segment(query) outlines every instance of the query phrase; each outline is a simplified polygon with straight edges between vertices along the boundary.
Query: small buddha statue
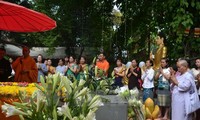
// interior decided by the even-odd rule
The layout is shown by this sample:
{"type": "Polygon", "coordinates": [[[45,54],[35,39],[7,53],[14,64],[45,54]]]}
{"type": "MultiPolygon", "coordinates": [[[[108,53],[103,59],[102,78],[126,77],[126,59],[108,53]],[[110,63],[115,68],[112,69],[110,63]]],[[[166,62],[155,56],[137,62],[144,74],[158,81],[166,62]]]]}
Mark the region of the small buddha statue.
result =
{"type": "Polygon", "coordinates": [[[155,53],[153,54],[152,50],[150,54],[150,59],[153,60],[153,64],[154,64],[153,68],[154,70],[158,70],[160,66],[161,62],[161,59],[166,57],[167,53],[167,48],[164,46],[165,36],[162,32],[158,33],[156,40],[156,43],[158,47],[155,53]]]}

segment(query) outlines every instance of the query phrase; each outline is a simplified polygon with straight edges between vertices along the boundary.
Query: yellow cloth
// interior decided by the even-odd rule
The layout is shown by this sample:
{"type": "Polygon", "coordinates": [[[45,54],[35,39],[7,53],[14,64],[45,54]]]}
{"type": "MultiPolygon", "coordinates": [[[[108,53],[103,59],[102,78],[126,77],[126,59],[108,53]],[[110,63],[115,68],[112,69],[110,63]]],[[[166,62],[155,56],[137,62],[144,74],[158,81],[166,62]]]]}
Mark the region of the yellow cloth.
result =
{"type": "Polygon", "coordinates": [[[48,74],[52,75],[50,74],[55,74],[55,70],[56,72],[55,67],[51,66],[47,66],[48,72],[48,74]]]}
{"type": "Polygon", "coordinates": [[[162,47],[161,47],[156,51],[154,60],[153,61],[154,66],[153,67],[154,70],[158,70],[161,64],[161,59],[166,57],[167,52],[167,48],[164,46],[162,47]]]}
{"type": "Polygon", "coordinates": [[[38,72],[38,71],[35,60],[29,56],[25,58],[21,57],[17,58],[12,64],[12,68],[13,68],[15,72],[15,76],[14,81],[17,82],[27,82],[31,83],[33,82],[37,82],[38,72]],[[23,71],[28,71],[25,73],[23,73],[23,71]]]}

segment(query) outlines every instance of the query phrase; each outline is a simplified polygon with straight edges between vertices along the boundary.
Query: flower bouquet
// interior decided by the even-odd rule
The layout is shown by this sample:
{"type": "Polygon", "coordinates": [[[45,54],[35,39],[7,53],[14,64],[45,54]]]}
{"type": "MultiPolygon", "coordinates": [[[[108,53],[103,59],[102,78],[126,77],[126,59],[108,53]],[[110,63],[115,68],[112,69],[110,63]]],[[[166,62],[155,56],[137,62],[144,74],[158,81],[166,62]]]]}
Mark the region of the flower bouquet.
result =
{"type": "Polygon", "coordinates": [[[133,119],[136,120],[145,120],[145,113],[143,109],[143,105],[141,101],[137,98],[139,98],[139,92],[137,88],[132,89],[134,90],[129,90],[127,86],[123,86],[125,87],[122,87],[118,89],[117,88],[115,92],[118,93],[119,96],[124,99],[128,101],[128,116],[129,120],[133,119]]]}
{"type": "Polygon", "coordinates": [[[19,96],[20,102],[13,102],[13,105],[7,104],[2,105],[2,111],[7,114],[6,115],[6,116],[19,115],[21,120],[60,120],[60,119],[67,120],[91,120],[95,119],[95,112],[98,108],[102,104],[100,96],[90,94],[90,90],[86,87],[84,87],[85,81],[83,80],[71,82],[68,78],[64,76],[60,76],[59,74],[56,74],[51,76],[46,77],[46,83],[44,82],[44,78],[41,77],[41,86],[37,84],[34,85],[39,89],[35,91],[31,96],[27,96],[27,92],[19,92],[19,96]]]}

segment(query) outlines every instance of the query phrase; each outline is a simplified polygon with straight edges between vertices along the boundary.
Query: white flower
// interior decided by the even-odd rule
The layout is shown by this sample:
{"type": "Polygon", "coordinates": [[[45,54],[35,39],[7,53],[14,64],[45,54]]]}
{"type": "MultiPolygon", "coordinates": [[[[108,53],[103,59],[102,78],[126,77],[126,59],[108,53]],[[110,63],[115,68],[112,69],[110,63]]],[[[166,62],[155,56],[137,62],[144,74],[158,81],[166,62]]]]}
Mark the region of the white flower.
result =
{"type": "Polygon", "coordinates": [[[79,86],[83,86],[84,85],[86,81],[82,79],[80,79],[78,87],[79,86]]]}
{"type": "Polygon", "coordinates": [[[32,116],[32,112],[29,110],[28,109],[27,114],[30,116],[32,116]]]}
{"type": "Polygon", "coordinates": [[[139,99],[138,104],[141,105],[142,105],[142,103],[139,99]]]}
{"type": "Polygon", "coordinates": [[[13,106],[7,108],[6,117],[9,117],[15,115],[28,115],[28,114],[17,109],[13,106]]]}
{"type": "Polygon", "coordinates": [[[109,90],[108,87],[105,91],[106,95],[109,91],[109,90]]]}
{"type": "Polygon", "coordinates": [[[124,86],[120,88],[119,87],[119,92],[117,93],[122,93],[128,90],[129,90],[128,87],[129,86],[124,86]]]}
{"type": "Polygon", "coordinates": [[[101,100],[102,99],[99,99],[97,100],[90,105],[89,108],[90,109],[96,108],[100,106],[103,106],[103,104],[101,100]]]}
{"type": "Polygon", "coordinates": [[[136,88],[132,89],[134,90],[130,90],[130,94],[133,96],[137,97],[139,93],[138,89],[136,88]]]}
{"type": "Polygon", "coordinates": [[[79,93],[75,94],[74,98],[76,98],[80,96],[86,95],[86,94],[88,90],[88,88],[86,87],[82,89],[79,93]]]}
{"type": "Polygon", "coordinates": [[[115,89],[114,92],[115,94],[119,94],[120,90],[119,88],[115,89]]]}
{"type": "Polygon", "coordinates": [[[79,118],[77,117],[73,117],[73,119],[71,120],[79,120],[79,118]]]}
{"type": "Polygon", "coordinates": [[[135,107],[139,107],[143,104],[142,103],[140,100],[136,102],[135,107]]]}
{"type": "Polygon", "coordinates": [[[95,111],[92,110],[91,109],[84,120],[96,120],[95,115],[95,111]]]}
{"type": "Polygon", "coordinates": [[[90,106],[97,100],[101,99],[102,98],[98,95],[95,95],[90,102],[89,105],[90,106]]]}
{"type": "Polygon", "coordinates": [[[56,108],[58,109],[57,113],[60,115],[64,115],[70,119],[71,120],[72,118],[70,111],[70,109],[68,105],[69,104],[63,103],[65,104],[61,107],[56,108]]]}
{"type": "Polygon", "coordinates": [[[9,106],[7,105],[9,104],[3,103],[5,104],[1,106],[2,112],[2,113],[7,112],[9,106]]]}
{"type": "Polygon", "coordinates": [[[62,108],[60,107],[58,107],[57,110],[58,115],[61,116],[63,115],[62,110],[62,108]]]}
{"type": "Polygon", "coordinates": [[[129,99],[128,102],[129,105],[132,106],[136,106],[137,102],[137,100],[135,99],[129,99]]]}

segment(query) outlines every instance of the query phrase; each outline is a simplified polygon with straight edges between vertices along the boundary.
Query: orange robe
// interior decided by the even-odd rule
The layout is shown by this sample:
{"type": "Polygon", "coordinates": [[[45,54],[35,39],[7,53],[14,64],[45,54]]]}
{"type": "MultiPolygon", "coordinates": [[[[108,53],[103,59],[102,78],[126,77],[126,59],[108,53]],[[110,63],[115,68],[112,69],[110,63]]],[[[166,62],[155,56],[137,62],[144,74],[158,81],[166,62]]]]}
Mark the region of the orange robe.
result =
{"type": "Polygon", "coordinates": [[[15,76],[14,81],[17,82],[27,82],[31,83],[33,82],[37,82],[38,72],[38,71],[35,60],[29,56],[25,58],[20,57],[15,60],[12,64],[12,68],[13,68],[15,72],[15,76]],[[21,73],[24,71],[29,71],[25,73],[21,73]]]}
{"type": "Polygon", "coordinates": [[[100,69],[102,69],[105,73],[105,75],[108,75],[109,63],[107,60],[102,60],[104,61],[100,61],[96,62],[96,66],[100,69]]]}

